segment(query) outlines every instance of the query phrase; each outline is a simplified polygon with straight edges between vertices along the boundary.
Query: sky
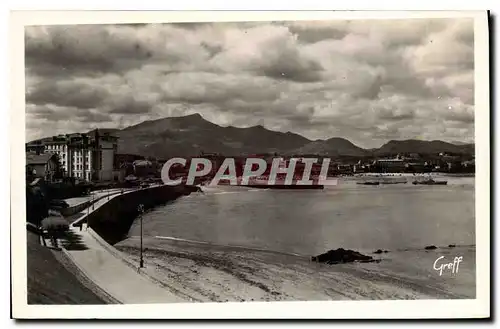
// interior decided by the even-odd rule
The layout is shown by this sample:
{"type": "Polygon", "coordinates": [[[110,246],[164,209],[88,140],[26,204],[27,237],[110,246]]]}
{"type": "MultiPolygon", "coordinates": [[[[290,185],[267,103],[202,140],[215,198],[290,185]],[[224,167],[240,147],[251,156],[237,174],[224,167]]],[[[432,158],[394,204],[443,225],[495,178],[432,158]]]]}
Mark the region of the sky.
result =
{"type": "Polygon", "coordinates": [[[310,139],[346,138],[359,146],[367,148],[378,147],[392,139],[412,139],[474,142],[474,37],[473,20],[465,18],[443,19],[353,20],[272,22],[202,23],[45,26],[25,27],[26,118],[26,140],[64,133],[81,132],[96,128],[122,128],[147,120],[199,113],[206,119],[222,126],[231,125],[241,127],[260,125],[273,130],[298,133],[310,139]]]}

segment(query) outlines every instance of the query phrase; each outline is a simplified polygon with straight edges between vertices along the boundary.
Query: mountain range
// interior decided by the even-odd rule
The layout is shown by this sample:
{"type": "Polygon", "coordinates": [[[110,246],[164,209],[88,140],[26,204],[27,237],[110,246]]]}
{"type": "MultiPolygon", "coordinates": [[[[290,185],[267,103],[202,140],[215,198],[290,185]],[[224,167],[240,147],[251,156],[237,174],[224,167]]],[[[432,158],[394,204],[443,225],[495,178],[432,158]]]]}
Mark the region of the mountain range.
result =
{"type": "Polygon", "coordinates": [[[298,134],[287,132],[281,132],[269,130],[260,125],[246,128],[229,127],[222,127],[206,120],[198,113],[180,117],[171,117],[147,121],[121,129],[99,129],[113,134],[119,137],[118,152],[148,156],[164,159],[175,156],[196,156],[203,152],[229,155],[275,153],[287,155],[316,155],[346,157],[356,157],[390,155],[400,153],[421,153],[426,154],[444,152],[449,153],[474,154],[474,144],[455,144],[439,141],[404,140],[400,141],[392,140],[377,149],[364,149],[355,145],[346,139],[337,137],[324,140],[310,140],[298,134]]]}

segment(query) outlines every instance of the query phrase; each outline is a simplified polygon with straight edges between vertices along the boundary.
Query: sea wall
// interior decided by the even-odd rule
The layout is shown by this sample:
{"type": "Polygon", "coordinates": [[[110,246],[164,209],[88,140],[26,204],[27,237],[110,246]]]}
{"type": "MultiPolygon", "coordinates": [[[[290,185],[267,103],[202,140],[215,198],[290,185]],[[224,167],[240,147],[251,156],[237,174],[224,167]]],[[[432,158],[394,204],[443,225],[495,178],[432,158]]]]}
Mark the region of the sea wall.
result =
{"type": "MultiPolygon", "coordinates": [[[[96,202],[107,197],[109,195],[102,195],[97,197],[96,197],[91,200],[87,201],[84,201],[78,204],[73,205],[66,208],[63,208],[59,210],[61,214],[62,215],[66,217],[69,216],[73,215],[80,212],[85,209],[89,206],[91,206],[93,202],[96,202]]],[[[119,193],[119,191],[114,191],[109,193],[110,196],[119,193]]]]}
{"type": "Polygon", "coordinates": [[[188,195],[197,189],[192,186],[170,186],[162,185],[162,186],[140,189],[133,192],[116,195],[103,205],[91,212],[87,219],[88,225],[107,242],[112,245],[126,238],[129,230],[133,222],[139,215],[138,206],[143,203],[145,211],[154,207],[165,204],[185,195],[188,195]]]}
{"type": "Polygon", "coordinates": [[[75,214],[87,208],[91,203],[91,201],[84,201],[83,203],[77,204],[73,206],[68,206],[70,207],[60,209],[61,216],[62,215],[66,217],[66,216],[70,216],[75,214]]]}

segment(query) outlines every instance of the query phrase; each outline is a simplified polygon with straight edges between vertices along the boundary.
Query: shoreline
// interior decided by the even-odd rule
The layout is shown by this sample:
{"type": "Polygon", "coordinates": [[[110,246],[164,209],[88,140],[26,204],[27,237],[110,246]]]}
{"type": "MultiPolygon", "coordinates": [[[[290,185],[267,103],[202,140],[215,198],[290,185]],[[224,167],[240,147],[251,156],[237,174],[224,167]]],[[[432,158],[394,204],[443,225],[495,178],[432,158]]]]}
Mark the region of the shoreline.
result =
{"type": "MultiPolygon", "coordinates": [[[[110,296],[107,303],[114,299],[118,302],[127,303],[133,299],[151,303],[178,302],[272,301],[285,300],[331,300],[394,299],[473,298],[475,294],[475,282],[469,279],[475,275],[475,246],[459,246],[451,251],[460,250],[467,254],[467,259],[474,259],[474,264],[467,263],[464,271],[469,281],[465,286],[452,287],[440,278],[429,279],[431,272],[426,270],[416,277],[409,273],[405,264],[408,258],[428,258],[436,253],[420,250],[395,250],[383,255],[371,255],[384,260],[376,264],[353,263],[330,265],[312,263],[309,255],[297,255],[240,246],[224,246],[203,242],[191,241],[173,237],[145,237],[145,268],[137,271],[139,264],[137,242],[137,236],[110,243],[114,238],[103,236],[96,230],[93,234],[92,224],[99,223],[115,228],[116,220],[123,219],[120,215],[109,219],[107,209],[114,209],[118,200],[127,203],[127,209],[135,208],[137,202],[127,202],[128,197],[118,194],[107,200],[100,200],[102,204],[87,217],[81,218],[79,222],[88,220],[91,230],[80,233],[86,243],[93,243],[92,248],[99,248],[99,253],[114,262],[114,270],[106,269],[107,264],[97,265],[96,259],[80,256],[84,253],[69,251],[78,257],[69,259],[80,269],[82,276],[110,296]],[[137,281],[136,296],[126,293],[120,297],[125,286],[118,286],[98,272],[116,273],[117,265],[120,269],[122,284],[128,286],[126,282],[137,281]],[[246,289],[244,294],[238,293],[239,287],[246,289]],[[146,284],[149,295],[141,287],[146,284]],[[162,297],[157,297],[154,288],[162,297]],[[357,287],[351,283],[357,281],[357,287]]],[[[150,209],[166,203],[155,199],[148,204],[150,209]]],[[[137,217],[133,212],[125,221],[131,225],[137,217]]],[[[140,190],[127,192],[136,198],[140,190]]],[[[142,197],[135,201],[148,197],[149,193],[142,192],[142,197]]],[[[73,227],[73,233],[79,234],[77,227],[73,227]]],[[[178,196],[186,195],[185,191],[178,196]]]]}
{"type": "MultiPolygon", "coordinates": [[[[182,292],[204,302],[249,301],[307,300],[416,299],[466,299],[475,297],[475,244],[453,239],[442,245],[436,244],[437,250],[425,250],[426,245],[402,244],[400,248],[374,244],[369,249],[354,246],[334,241],[324,249],[311,250],[314,254],[307,253],[293,254],[266,250],[248,245],[243,240],[229,239],[229,241],[242,241],[243,245],[217,244],[218,239],[202,239],[203,235],[161,230],[149,231],[144,241],[144,257],[147,273],[168,286],[174,286],[182,292]],[[339,247],[348,248],[377,259],[384,258],[378,263],[355,263],[328,265],[311,263],[309,258],[339,247]],[[439,277],[432,268],[434,262],[442,253],[450,257],[463,254],[467,262],[457,277],[439,277]],[[389,249],[389,253],[375,254],[375,250],[382,247],[389,249]],[[248,295],[239,293],[235,287],[250,291],[248,295]],[[358,290],[350,282],[358,282],[362,289],[358,290]],[[347,286],[347,291],[343,293],[343,286],[347,286]],[[271,294],[272,290],[281,294],[271,294]],[[156,236],[162,233],[167,236],[156,236]]],[[[205,196],[192,196],[181,203],[189,206],[180,208],[182,214],[196,204],[196,199],[208,196],[251,192],[247,187],[212,188],[205,196]]],[[[119,243],[114,246],[138,263],[139,259],[138,222],[128,240],[119,243]]],[[[157,220],[168,220],[168,204],[163,211],[164,217],[157,220]]],[[[221,221],[214,225],[223,225],[221,221]]],[[[434,241],[425,241],[430,245],[434,241]]],[[[199,223],[194,218],[192,223],[199,223]]]]}
{"type": "MultiPolygon", "coordinates": [[[[289,254],[252,248],[218,245],[174,239],[149,238],[145,238],[145,272],[152,277],[170,287],[174,287],[182,296],[188,296],[199,302],[328,300],[413,299],[466,299],[475,297],[475,246],[460,246],[429,251],[422,248],[418,249],[400,250],[381,255],[369,254],[380,261],[376,263],[350,263],[330,265],[312,262],[309,256],[289,254]],[[450,255],[457,252],[465,255],[467,262],[461,269],[461,277],[450,280],[450,276],[441,277],[428,266],[440,254],[450,255]],[[456,284],[457,279],[464,279],[466,284],[456,284]],[[416,264],[408,264],[408,259],[414,259],[416,264]]],[[[117,244],[116,248],[126,254],[137,262],[139,257],[138,238],[132,237],[117,244]]]]}

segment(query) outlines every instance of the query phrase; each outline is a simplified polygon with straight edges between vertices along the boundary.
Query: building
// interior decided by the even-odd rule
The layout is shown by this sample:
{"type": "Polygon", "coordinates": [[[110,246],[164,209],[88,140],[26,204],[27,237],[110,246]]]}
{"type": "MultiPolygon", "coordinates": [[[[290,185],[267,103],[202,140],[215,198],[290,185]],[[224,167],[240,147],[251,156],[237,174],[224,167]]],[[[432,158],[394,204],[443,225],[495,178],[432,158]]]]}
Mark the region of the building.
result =
{"type": "Polygon", "coordinates": [[[405,164],[406,170],[407,172],[414,173],[422,173],[427,171],[427,163],[425,162],[410,162],[405,164]]]}
{"type": "Polygon", "coordinates": [[[475,171],[475,160],[468,160],[470,161],[466,161],[462,162],[462,172],[470,173],[474,173],[475,171]]]}
{"type": "Polygon", "coordinates": [[[117,144],[118,138],[112,135],[108,132],[100,132],[98,128],[88,133],[82,134],[72,134],[60,135],[47,138],[28,143],[26,146],[27,151],[31,151],[39,154],[46,153],[57,154],[66,176],[89,181],[107,181],[114,180],[118,174],[116,169],[115,156],[117,149],[117,144]]]}
{"type": "Polygon", "coordinates": [[[376,168],[377,171],[384,172],[401,172],[405,170],[406,166],[406,164],[404,160],[398,157],[397,158],[391,159],[381,159],[375,160],[372,167],[376,168]]]}
{"type": "Polygon", "coordinates": [[[115,163],[116,167],[119,172],[119,181],[122,181],[126,176],[133,175],[135,174],[134,167],[133,163],[138,160],[145,160],[145,157],[140,155],[132,154],[126,154],[120,153],[122,154],[115,154],[115,163]]]}
{"type": "Polygon", "coordinates": [[[138,160],[134,161],[132,165],[133,165],[134,175],[137,177],[145,177],[156,176],[157,170],[157,166],[152,162],[148,160],[138,160]]]}
{"type": "Polygon", "coordinates": [[[353,171],[353,166],[352,166],[349,164],[338,164],[337,167],[337,173],[343,175],[348,175],[353,174],[354,170],[353,171]]]}
{"type": "Polygon", "coordinates": [[[26,174],[30,179],[41,178],[48,182],[51,182],[58,178],[61,178],[61,168],[58,156],[57,154],[45,153],[39,154],[28,152],[26,155],[26,174]]]}
{"type": "Polygon", "coordinates": [[[134,161],[139,160],[145,160],[145,157],[140,155],[134,154],[126,154],[122,153],[118,154],[119,153],[115,154],[115,161],[117,164],[119,166],[125,163],[128,164],[128,163],[132,164],[134,161]]]}
{"type": "Polygon", "coordinates": [[[371,164],[362,164],[361,161],[354,165],[353,166],[353,173],[367,173],[371,172],[371,164]]]}
{"type": "Polygon", "coordinates": [[[417,160],[415,159],[420,159],[421,157],[419,153],[411,153],[408,155],[408,159],[417,160]]]}

